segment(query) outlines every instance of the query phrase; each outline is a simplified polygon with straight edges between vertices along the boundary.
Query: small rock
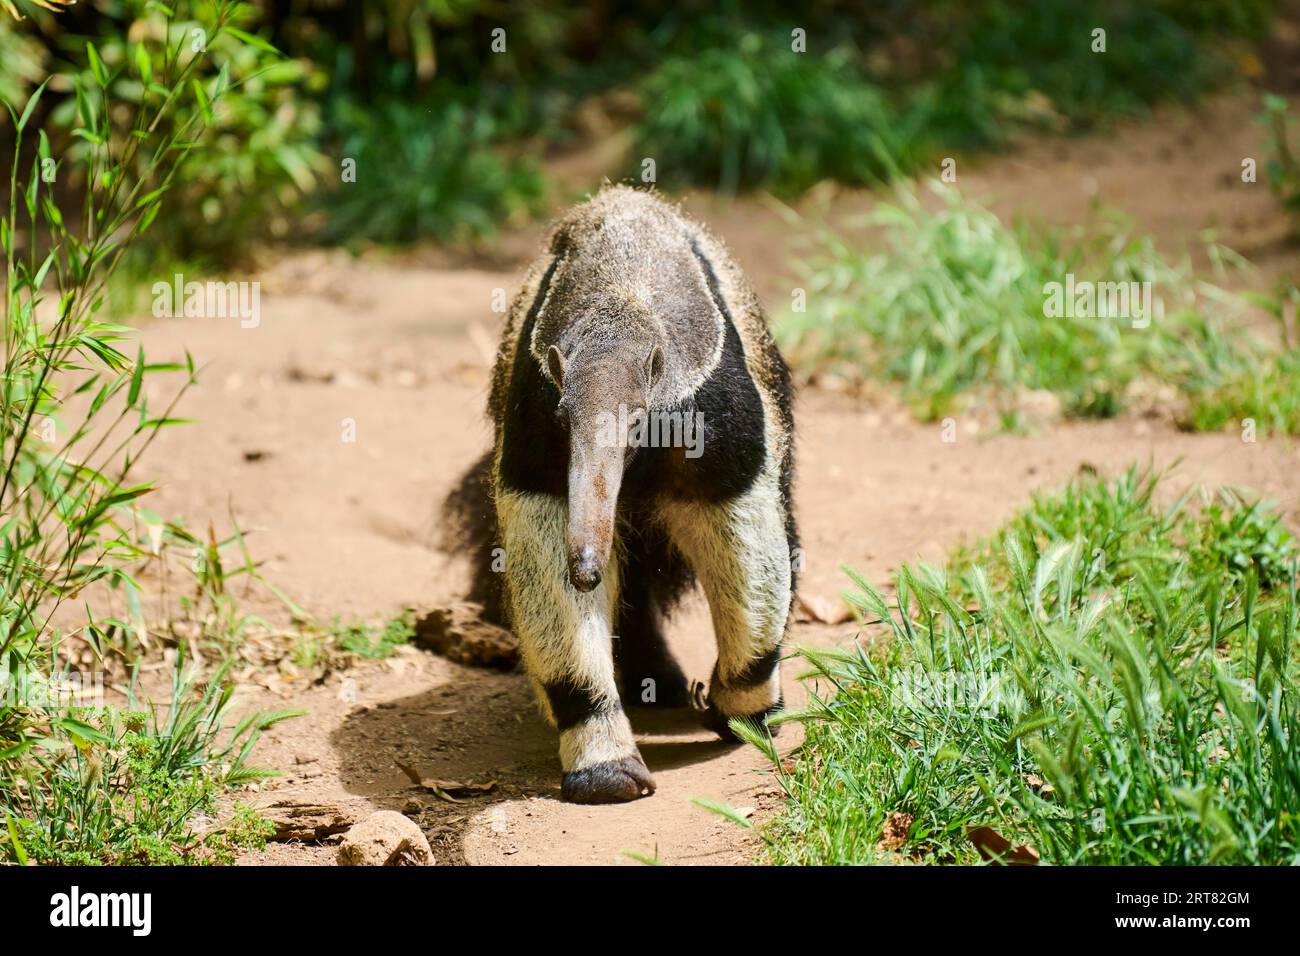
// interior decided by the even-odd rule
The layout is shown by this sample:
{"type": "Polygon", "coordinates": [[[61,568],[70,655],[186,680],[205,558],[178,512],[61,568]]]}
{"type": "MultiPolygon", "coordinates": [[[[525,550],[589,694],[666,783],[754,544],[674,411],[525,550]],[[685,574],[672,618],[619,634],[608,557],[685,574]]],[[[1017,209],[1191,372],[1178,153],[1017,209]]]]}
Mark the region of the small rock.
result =
{"type": "Polygon", "coordinates": [[[1060,398],[1053,392],[1043,389],[1032,390],[1026,389],[1021,391],[1018,397],[1018,410],[1024,425],[1033,428],[1043,428],[1059,420],[1064,412],[1060,398]]]}
{"type": "Polygon", "coordinates": [[[341,866],[398,866],[433,865],[434,859],[426,837],[417,825],[396,811],[386,810],[376,812],[350,830],[344,837],[337,854],[337,863],[341,866]]]}
{"type": "Polygon", "coordinates": [[[797,597],[799,620],[816,622],[835,625],[843,624],[853,619],[853,612],[842,602],[834,602],[817,595],[799,593],[797,597]]]}
{"type": "Polygon", "coordinates": [[[332,368],[308,366],[295,363],[289,366],[285,374],[289,381],[297,383],[307,383],[328,384],[334,381],[336,374],[332,368]]]}

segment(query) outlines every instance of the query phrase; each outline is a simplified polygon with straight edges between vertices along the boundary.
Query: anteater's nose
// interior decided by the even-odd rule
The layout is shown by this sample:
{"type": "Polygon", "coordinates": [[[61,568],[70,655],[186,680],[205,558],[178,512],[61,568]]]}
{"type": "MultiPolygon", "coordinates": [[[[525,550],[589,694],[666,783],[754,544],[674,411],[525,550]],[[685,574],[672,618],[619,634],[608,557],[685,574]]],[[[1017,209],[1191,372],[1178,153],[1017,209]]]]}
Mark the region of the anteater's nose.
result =
{"type": "Polygon", "coordinates": [[[570,580],[575,589],[581,592],[589,592],[598,586],[601,580],[601,571],[596,549],[589,545],[584,547],[579,555],[570,559],[569,566],[570,580]]]}

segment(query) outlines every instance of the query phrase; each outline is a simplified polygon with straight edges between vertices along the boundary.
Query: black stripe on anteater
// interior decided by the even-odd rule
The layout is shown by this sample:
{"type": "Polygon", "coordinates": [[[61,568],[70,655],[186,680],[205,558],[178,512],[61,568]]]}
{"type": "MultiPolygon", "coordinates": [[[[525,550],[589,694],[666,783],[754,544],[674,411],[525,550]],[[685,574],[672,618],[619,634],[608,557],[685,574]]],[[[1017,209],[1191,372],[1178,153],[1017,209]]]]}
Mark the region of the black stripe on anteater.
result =
{"type": "Polygon", "coordinates": [[[702,423],[702,431],[697,437],[703,454],[695,458],[687,457],[685,448],[640,448],[628,467],[623,486],[632,494],[648,498],[656,494],[665,494],[672,499],[721,502],[747,492],[763,469],[766,452],[763,401],[747,367],[744,346],[711,264],[693,242],[692,249],[703,272],[711,296],[724,321],[723,346],[719,361],[694,394],[666,412],[702,423]]]}
{"type": "Polygon", "coordinates": [[[594,692],[588,687],[578,685],[569,680],[562,680],[557,682],[544,684],[544,689],[558,728],[561,731],[574,727],[599,714],[616,712],[622,708],[618,701],[612,701],[594,692]]]}
{"type": "MultiPolygon", "coordinates": [[[[793,456],[795,429],[793,413],[794,387],[791,372],[769,331],[765,331],[762,344],[764,366],[773,373],[770,382],[775,388],[775,401],[781,429],[789,438],[779,471],[779,486],[784,512],[787,543],[792,558],[791,579],[791,595],[792,607],[797,587],[797,565],[793,558],[800,544],[793,506],[793,492],[794,470],[793,456]]],[[[711,264],[696,242],[692,240],[692,250],[705,273],[710,294],[730,326],[731,318],[711,264]]]]}
{"type": "MultiPolygon", "coordinates": [[[[758,686],[771,680],[773,672],[780,662],[782,648],[778,646],[761,656],[750,661],[741,672],[726,680],[719,682],[728,689],[736,690],[758,686]]],[[[718,682],[718,677],[715,669],[714,680],[718,682]]]]}
{"type": "Polygon", "coordinates": [[[555,415],[560,398],[559,391],[551,380],[545,376],[531,354],[530,346],[536,320],[562,256],[557,256],[545,272],[519,335],[508,387],[501,439],[503,445],[500,469],[501,480],[508,489],[524,492],[544,492],[559,496],[567,495],[568,437],[555,415]]]}
{"type": "MultiPolygon", "coordinates": [[[[623,504],[666,496],[673,499],[722,502],[748,491],[763,468],[766,451],[763,403],[746,365],[744,346],[710,263],[695,249],[712,297],[724,320],[724,342],[719,362],[694,394],[666,412],[702,422],[701,456],[688,459],[685,447],[638,448],[629,460],[620,497],[623,504]]],[[[554,269],[554,262],[539,287],[538,295],[520,331],[506,401],[500,474],[503,485],[513,491],[547,493],[562,497],[567,494],[568,436],[554,414],[561,395],[531,354],[530,344],[537,317],[554,269]]]]}

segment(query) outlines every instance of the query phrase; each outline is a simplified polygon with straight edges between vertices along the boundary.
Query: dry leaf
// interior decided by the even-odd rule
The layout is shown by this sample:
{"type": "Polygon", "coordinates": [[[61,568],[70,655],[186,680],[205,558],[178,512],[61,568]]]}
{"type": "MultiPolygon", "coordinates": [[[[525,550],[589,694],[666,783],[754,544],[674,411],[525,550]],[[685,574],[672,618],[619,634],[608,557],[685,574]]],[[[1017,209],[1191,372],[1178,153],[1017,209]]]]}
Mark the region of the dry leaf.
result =
{"type": "Polygon", "coordinates": [[[990,827],[971,827],[967,832],[968,837],[983,859],[998,865],[1036,865],[1039,861],[1039,853],[1033,846],[1025,846],[1013,847],[1009,841],[990,827]]]}
{"type": "Polygon", "coordinates": [[[476,796],[490,792],[496,788],[497,781],[493,780],[483,784],[473,784],[422,777],[416,769],[395,760],[396,765],[403,771],[416,787],[423,789],[448,802],[459,803],[457,796],[476,796]]]}
{"type": "Polygon", "coordinates": [[[1051,784],[1047,783],[1039,776],[1035,774],[1026,774],[1022,777],[1029,785],[1033,789],[1040,794],[1052,794],[1056,789],[1051,784]]]}
{"type": "Polygon", "coordinates": [[[914,820],[913,815],[896,811],[890,813],[885,822],[879,845],[882,850],[896,850],[902,847],[905,842],[914,820]]]}

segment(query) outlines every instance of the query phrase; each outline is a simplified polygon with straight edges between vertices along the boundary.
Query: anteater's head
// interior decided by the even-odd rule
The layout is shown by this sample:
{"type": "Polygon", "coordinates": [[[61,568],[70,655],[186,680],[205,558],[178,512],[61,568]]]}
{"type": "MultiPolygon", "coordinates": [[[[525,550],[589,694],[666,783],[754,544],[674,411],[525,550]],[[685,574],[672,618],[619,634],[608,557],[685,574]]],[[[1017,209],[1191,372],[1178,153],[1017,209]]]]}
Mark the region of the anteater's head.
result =
{"type": "Polygon", "coordinates": [[[547,357],[549,371],[561,394],[556,414],[569,435],[567,553],[570,581],[577,590],[587,592],[598,586],[610,557],[614,534],[616,507],[625,467],[635,449],[629,434],[654,405],[657,387],[661,383],[665,366],[665,355],[658,341],[616,340],[595,344],[588,342],[572,350],[568,356],[552,345],[547,357]]]}

